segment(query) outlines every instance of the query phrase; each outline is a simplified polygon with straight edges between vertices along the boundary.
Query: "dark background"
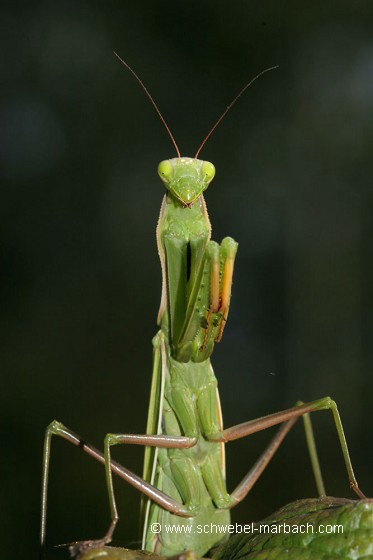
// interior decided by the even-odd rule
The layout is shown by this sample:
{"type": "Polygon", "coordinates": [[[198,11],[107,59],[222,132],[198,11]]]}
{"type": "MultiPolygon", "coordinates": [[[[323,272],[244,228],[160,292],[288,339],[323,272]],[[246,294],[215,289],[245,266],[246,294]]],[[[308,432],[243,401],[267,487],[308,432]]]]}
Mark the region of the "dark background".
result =
{"type": "MultiPolygon", "coordinates": [[[[279,63],[280,68],[257,81],[238,102],[202,151],[201,157],[213,161],[218,173],[206,195],[215,240],[230,234],[240,242],[229,323],[213,361],[219,383],[226,426],[289,407],[298,399],[311,400],[331,394],[339,405],[355,469],[362,489],[371,496],[372,446],[372,264],[373,26],[373,3],[346,0],[309,2],[113,1],[15,2],[1,13],[2,106],[0,114],[1,230],[1,497],[0,520],[2,548],[16,558],[36,558],[43,433],[48,423],[55,417],[101,448],[106,431],[141,433],[145,429],[151,369],[151,338],[155,334],[161,278],[154,233],[164,189],[155,171],[159,161],[176,154],[154,110],[136,82],[112,54],[114,49],[135,68],[155,97],[184,155],[192,156],[208,130],[243,85],[262,69],[279,63]]],[[[64,441],[54,439],[51,469],[48,546],[104,534],[109,518],[103,468],[64,441]]],[[[233,512],[234,521],[258,520],[292,499],[316,496],[300,422],[248,498],[233,512]]],[[[328,494],[352,497],[330,412],[313,415],[328,494]]],[[[228,446],[228,487],[232,489],[265,446],[271,434],[264,433],[228,446]]],[[[115,544],[136,546],[140,496],[120,481],[117,487],[121,518],[115,537],[115,544]]],[[[143,451],[138,448],[120,448],[113,455],[140,474],[143,451]]],[[[67,550],[52,550],[48,558],[67,558],[67,550]]]]}

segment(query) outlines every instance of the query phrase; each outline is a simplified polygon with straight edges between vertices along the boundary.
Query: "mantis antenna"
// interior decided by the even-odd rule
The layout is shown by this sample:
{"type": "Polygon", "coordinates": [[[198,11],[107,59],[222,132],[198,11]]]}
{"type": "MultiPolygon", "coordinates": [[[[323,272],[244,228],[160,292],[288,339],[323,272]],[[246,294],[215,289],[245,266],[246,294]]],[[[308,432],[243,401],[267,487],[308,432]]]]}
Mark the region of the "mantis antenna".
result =
{"type": "Polygon", "coordinates": [[[173,136],[167,124],[158,107],[150,93],[142,81],[133,69],[114,51],[115,55],[124,66],[128,69],[138,82],[148,97],[155,109],[159,117],[171,139],[176,151],[179,158],[181,157],[179,149],[173,136]]]}
{"type": "MultiPolygon", "coordinates": [[[[235,97],[215,123],[200,145],[194,157],[197,158],[202,149],[217,127],[229,111],[246,90],[260,77],[264,74],[278,68],[278,65],[267,68],[260,72],[245,85],[235,97]]],[[[156,111],[168,134],[176,150],[177,156],[181,157],[180,151],[176,142],[165,120],[152,96],[141,79],[131,67],[114,51],[115,55],[118,59],[130,72],[138,82],[143,90],[146,94],[156,111]]]]}
{"type": "Polygon", "coordinates": [[[250,86],[260,77],[267,72],[271,71],[278,68],[280,66],[276,65],[277,66],[270,67],[262,71],[249,81],[240,91],[230,104],[226,108],[225,110],[215,123],[207,135],[202,142],[197,151],[194,158],[199,158],[197,157],[205,144],[217,127],[221,122],[228,112],[233,106],[245,91],[250,86]]]}

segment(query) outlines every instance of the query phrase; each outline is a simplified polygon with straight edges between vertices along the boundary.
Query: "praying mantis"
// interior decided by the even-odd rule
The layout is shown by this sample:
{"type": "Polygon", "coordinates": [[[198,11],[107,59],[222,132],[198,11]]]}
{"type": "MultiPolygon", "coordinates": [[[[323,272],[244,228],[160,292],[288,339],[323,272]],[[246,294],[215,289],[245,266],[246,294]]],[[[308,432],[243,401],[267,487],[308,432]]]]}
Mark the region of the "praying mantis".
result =
{"type": "Polygon", "coordinates": [[[159,329],[153,340],[153,367],[148,420],[145,434],[106,434],[103,453],[87,443],[60,422],[54,420],[47,428],[44,442],[41,527],[41,551],[45,554],[48,482],[52,435],[62,437],[104,464],[110,505],[111,521],[106,533],[101,539],[77,542],[71,545],[72,553],[81,553],[90,548],[110,542],[119,518],[113,483],[113,473],[139,490],[143,494],[142,515],[143,536],[142,549],[164,556],[178,556],[189,549],[200,557],[227,539],[229,533],[199,530],[211,524],[228,527],[230,520],[230,510],[245,498],[298,418],[303,416],[307,441],[319,496],[325,495],[309,413],[320,410],[330,410],[333,416],[351,487],[360,498],[365,498],[355,478],[343,429],[336,403],[329,396],[307,403],[299,403],[288,409],[224,429],[216,378],[210,360],[214,347],[222,338],[229,311],[234,265],[238,243],[228,236],[219,244],[211,240],[211,227],[203,194],[214,178],[215,168],[212,163],[198,159],[201,150],[222,119],[253,81],[272,68],[263,71],[245,86],[226,109],[200,145],[194,157],[182,157],[173,136],[152,97],[138,76],[126,62],[116,55],[140,84],[157,112],[176,150],[177,157],[162,161],[157,169],[166,191],[162,204],[156,233],[163,280],[161,301],[158,316],[159,329]],[[229,442],[276,425],[280,426],[267,448],[233,491],[229,492],[226,487],[224,445],[229,442]],[[143,477],[136,475],[112,459],[112,447],[123,444],[145,446],[143,477]]]}

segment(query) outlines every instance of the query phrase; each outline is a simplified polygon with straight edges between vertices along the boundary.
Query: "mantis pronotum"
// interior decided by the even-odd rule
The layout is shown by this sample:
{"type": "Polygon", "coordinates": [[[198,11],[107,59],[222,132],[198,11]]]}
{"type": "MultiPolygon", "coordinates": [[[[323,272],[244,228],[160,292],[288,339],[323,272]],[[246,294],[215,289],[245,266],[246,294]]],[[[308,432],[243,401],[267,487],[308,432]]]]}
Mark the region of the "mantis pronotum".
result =
{"type": "Polygon", "coordinates": [[[188,549],[201,556],[228,537],[225,533],[200,533],[196,527],[211,523],[228,526],[230,519],[230,510],[244,498],[255,483],[298,417],[304,417],[308,445],[319,494],[325,494],[308,414],[317,410],[330,409],[333,415],[351,486],[359,497],[364,497],[355,479],[336,403],[327,397],[306,404],[300,403],[289,409],[223,430],[217,383],[210,361],[215,342],[221,341],[229,310],[234,263],[238,244],[228,236],[219,244],[211,240],[211,228],[203,195],[216,173],[212,163],[197,159],[202,147],[231,107],[253,81],[269,69],[258,75],[242,89],[215,124],[198,149],[194,158],[182,157],[176,143],[155,102],[135,72],[120,59],[141,85],[155,108],[169,135],[177,152],[177,157],[160,162],[157,171],[166,189],[157,229],[157,241],[163,276],[162,296],[158,317],[159,330],[153,340],[153,373],[147,430],[145,435],[123,434],[106,434],[103,454],[58,422],[52,422],[45,433],[41,535],[42,550],[45,550],[47,492],[51,438],[56,434],[78,446],[105,465],[111,513],[111,523],[104,537],[98,540],[75,543],[72,550],[79,552],[94,545],[110,543],[118,518],[113,486],[112,472],[140,490],[144,496],[142,513],[143,527],[143,549],[165,555],[177,555],[188,549]],[[224,444],[277,424],[281,425],[268,447],[232,493],[227,491],[225,480],[224,444]],[[146,446],[143,477],[134,474],[111,459],[111,447],[120,444],[133,444],[146,446]],[[153,525],[185,527],[176,532],[152,531],[153,525]]]}

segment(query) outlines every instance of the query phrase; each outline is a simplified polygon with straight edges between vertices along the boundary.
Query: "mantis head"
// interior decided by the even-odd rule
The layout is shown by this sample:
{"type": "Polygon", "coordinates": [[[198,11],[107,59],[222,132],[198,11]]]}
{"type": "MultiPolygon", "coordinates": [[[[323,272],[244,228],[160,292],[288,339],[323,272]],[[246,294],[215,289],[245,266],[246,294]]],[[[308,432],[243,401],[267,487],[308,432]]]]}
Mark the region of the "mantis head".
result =
{"type": "Polygon", "coordinates": [[[158,173],[169,192],[185,207],[190,207],[201,195],[203,191],[205,191],[215,175],[215,168],[212,163],[193,158],[181,157],[171,159],[162,161],[158,167],[158,173]]]}

